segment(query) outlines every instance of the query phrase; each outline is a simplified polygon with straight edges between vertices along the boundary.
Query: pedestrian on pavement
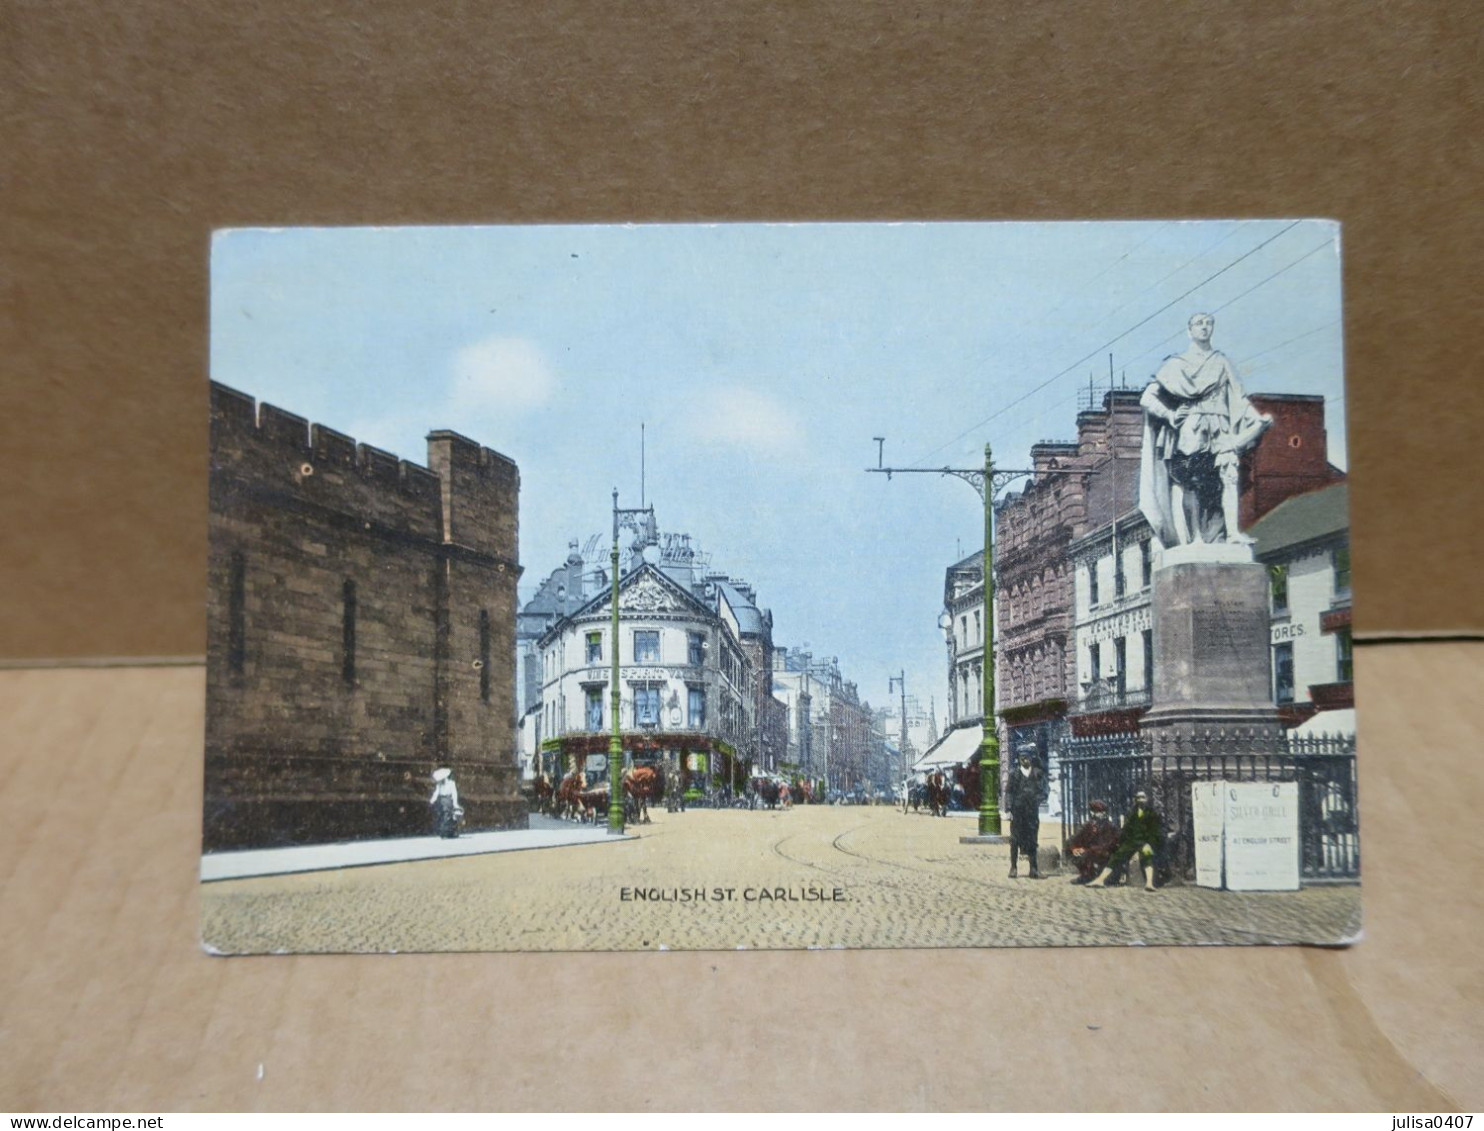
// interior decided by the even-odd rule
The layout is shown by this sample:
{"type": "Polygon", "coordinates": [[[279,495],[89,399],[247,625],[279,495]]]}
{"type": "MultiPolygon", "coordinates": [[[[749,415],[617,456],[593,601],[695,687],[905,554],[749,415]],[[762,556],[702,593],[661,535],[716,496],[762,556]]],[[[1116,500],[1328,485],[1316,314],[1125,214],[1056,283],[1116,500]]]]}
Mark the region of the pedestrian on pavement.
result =
{"type": "Polygon", "coordinates": [[[1113,886],[1125,877],[1130,860],[1137,858],[1144,880],[1144,891],[1155,892],[1155,869],[1164,847],[1162,823],[1158,814],[1149,803],[1148,794],[1141,789],[1135,796],[1133,809],[1125,819],[1118,844],[1107,865],[1088,886],[1113,886]]]}
{"type": "Polygon", "coordinates": [[[1101,800],[1094,800],[1089,804],[1090,819],[1082,825],[1069,842],[1070,853],[1079,875],[1070,882],[1076,884],[1086,884],[1092,881],[1106,865],[1119,841],[1120,833],[1107,814],[1107,804],[1101,800]]]}
{"type": "Polygon", "coordinates": [[[1044,777],[1037,763],[1037,749],[1032,745],[1025,745],[1019,751],[1018,766],[1011,770],[1006,790],[1006,806],[1010,812],[1012,821],[1010,866],[1009,877],[1016,878],[1018,874],[1018,854],[1023,853],[1029,858],[1029,878],[1040,878],[1037,856],[1039,825],[1039,810],[1042,799],[1044,777]]]}
{"type": "Polygon", "coordinates": [[[464,810],[459,806],[457,787],[449,768],[437,768],[432,775],[434,786],[430,800],[434,813],[435,829],[438,836],[444,838],[456,838],[459,834],[459,822],[464,810]]]}

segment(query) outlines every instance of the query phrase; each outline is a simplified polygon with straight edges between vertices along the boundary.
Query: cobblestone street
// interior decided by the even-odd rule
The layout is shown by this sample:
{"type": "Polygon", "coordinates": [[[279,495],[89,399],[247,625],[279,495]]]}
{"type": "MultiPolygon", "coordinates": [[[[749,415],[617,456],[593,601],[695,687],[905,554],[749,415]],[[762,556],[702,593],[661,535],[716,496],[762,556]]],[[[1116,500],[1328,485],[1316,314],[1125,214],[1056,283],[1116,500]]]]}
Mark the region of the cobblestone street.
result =
{"type": "Polygon", "coordinates": [[[1309,887],[1297,893],[1233,893],[1176,885],[1148,894],[1137,886],[1094,890],[1071,884],[1068,871],[1038,880],[1008,878],[1008,847],[959,844],[975,827],[969,818],[938,819],[888,808],[818,806],[781,811],[695,810],[680,815],[657,812],[635,840],[202,884],[203,938],[211,948],[228,953],[359,951],[774,948],[1241,943],[1334,943],[1359,934],[1361,889],[1355,885],[1309,887]]]}

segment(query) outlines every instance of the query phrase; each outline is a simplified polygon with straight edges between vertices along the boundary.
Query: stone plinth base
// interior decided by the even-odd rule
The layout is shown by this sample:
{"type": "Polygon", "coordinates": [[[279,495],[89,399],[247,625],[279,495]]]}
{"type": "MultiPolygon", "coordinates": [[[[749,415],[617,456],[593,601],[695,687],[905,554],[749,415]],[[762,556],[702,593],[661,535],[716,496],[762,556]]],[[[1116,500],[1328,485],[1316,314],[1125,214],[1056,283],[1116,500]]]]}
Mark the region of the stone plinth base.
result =
{"type": "Polygon", "coordinates": [[[1152,609],[1155,652],[1152,707],[1140,720],[1140,729],[1152,737],[1156,754],[1164,747],[1182,751],[1240,752],[1269,745],[1281,736],[1282,728],[1271,690],[1269,577],[1266,568],[1251,561],[1248,546],[1210,544],[1166,549],[1153,576],[1152,609]]]}
{"type": "Polygon", "coordinates": [[[1166,563],[1152,574],[1152,607],[1155,669],[1151,714],[1174,707],[1204,708],[1218,705],[1243,711],[1274,708],[1270,684],[1270,593],[1267,568],[1252,562],[1193,562],[1170,564],[1168,558],[1175,551],[1165,551],[1166,563]]]}
{"type": "Polygon", "coordinates": [[[1271,750],[1282,737],[1283,728],[1276,708],[1248,709],[1217,705],[1196,708],[1153,709],[1140,720],[1141,731],[1151,736],[1152,753],[1238,753],[1271,750]]]}
{"type": "Polygon", "coordinates": [[[970,836],[961,836],[959,840],[961,844],[1000,845],[1008,845],[1011,839],[1008,835],[974,835],[970,836]]]}

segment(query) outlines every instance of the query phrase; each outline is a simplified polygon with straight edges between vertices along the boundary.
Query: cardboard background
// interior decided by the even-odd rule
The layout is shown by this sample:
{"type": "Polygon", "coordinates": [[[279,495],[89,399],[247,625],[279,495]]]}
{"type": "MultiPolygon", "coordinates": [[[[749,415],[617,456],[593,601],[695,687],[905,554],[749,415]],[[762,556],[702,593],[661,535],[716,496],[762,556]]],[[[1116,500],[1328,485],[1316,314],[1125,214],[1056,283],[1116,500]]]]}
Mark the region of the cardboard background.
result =
{"type": "MultiPolygon", "coordinates": [[[[665,220],[1330,216],[1344,221],[1358,629],[1372,633],[1484,630],[1484,589],[1469,582],[1480,539],[1478,300],[1481,276],[1478,19],[1468,2],[989,7],[979,4],[420,4],[382,11],[314,2],[101,5],[17,0],[0,11],[0,654],[14,658],[200,654],[205,530],[206,253],[213,226],[665,220]]],[[[1439,644],[1361,648],[1367,941],[1351,950],[1233,949],[211,959],[196,950],[202,684],[199,668],[0,673],[0,907],[0,1109],[551,1108],[1340,1108],[1422,1111],[1483,1107],[1478,838],[1455,838],[1481,793],[1480,646],[1439,644]]]]}
{"type": "Polygon", "coordinates": [[[244,225],[686,220],[1327,216],[1343,221],[1357,631],[1370,634],[1484,630],[1484,588],[1465,583],[1479,546],[1484,483],[1475,436],[1482,401],[1476,335],[1481,277],[1479,22],[1469,3],[1401,2],[1362,12],[1349,3],[1125,5],[583,3],[377,6],[293,2],[105,5],[28,0],[0,11],[0,148],[6,167],[0,253],[0,453],[7,487],[0,495],[0,654],[11,657],[200,655],[203,650],[208,236],[213,227],[244,225]]]}

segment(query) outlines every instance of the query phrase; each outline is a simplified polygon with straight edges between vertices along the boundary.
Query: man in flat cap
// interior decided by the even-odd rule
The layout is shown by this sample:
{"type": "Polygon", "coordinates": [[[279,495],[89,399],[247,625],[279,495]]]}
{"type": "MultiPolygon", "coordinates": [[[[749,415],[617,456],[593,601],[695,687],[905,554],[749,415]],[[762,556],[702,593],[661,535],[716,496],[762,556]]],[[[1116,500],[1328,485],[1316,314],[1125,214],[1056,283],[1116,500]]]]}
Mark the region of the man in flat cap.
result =
{"type": "Polygon", "coordinates": [[[1070,882],[1076,884],[1086,884],[1092,881],[1107,863],[1119,841],[1119,831],[1108,816],[1106,802],[1094,799],[1089,806],[1089,818],[1077,831],[1070,840],[1068,848],[1079,875],[1070,882]]]}
{"type": "Polygon", "coordinates": [[[1021,746],[1018,755],[1018,764],[1010,770],[1005,793],[1005,805],[1011,816],[1011,852],[1009,877],[1018,877],[1018,856],[1023,852],[1029,859],[1029,878],[1040,878],[1037,857],[1039,826],[1039,811],[1044,792],[1044,776],[1038,764],[1037,749],[1033,744],[1021,746]]]}

